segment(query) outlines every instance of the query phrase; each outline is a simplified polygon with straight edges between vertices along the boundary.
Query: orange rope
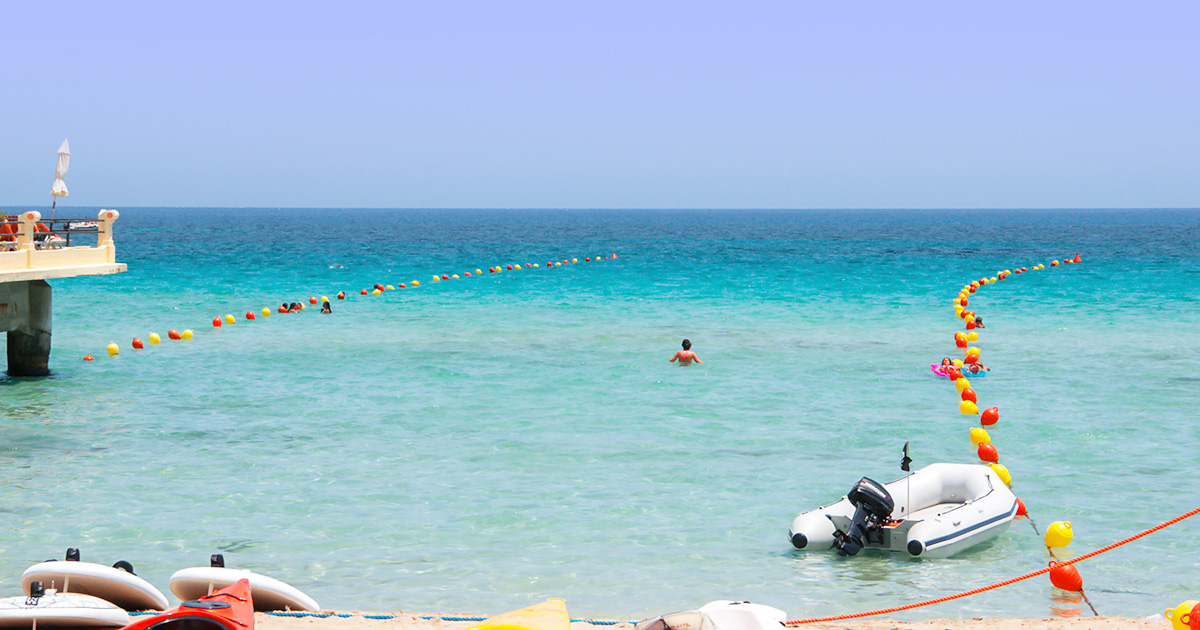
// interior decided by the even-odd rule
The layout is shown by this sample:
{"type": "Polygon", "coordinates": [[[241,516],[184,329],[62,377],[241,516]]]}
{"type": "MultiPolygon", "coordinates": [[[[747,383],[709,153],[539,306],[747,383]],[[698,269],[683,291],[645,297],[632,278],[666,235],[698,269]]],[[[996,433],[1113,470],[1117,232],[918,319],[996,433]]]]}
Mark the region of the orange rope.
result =
{"type": "MultiPolygon", "coordinates": [[[[790,626],[813,623],[845,620],[892,613],[949,601],[992,590],[1037,576],[1049,572],[1050,568],[1046,567],[1030,573],[982,587],[952,595],[937,598],[921,602],[872,611],[825,617],[784,621],[785,625],[790,626]]],[[[1200,513],[1200,506],[1186,513],[1125,539],[1067,561],[1060,561],[1060,565],[1074,564],[1114,549],[1200,513]]]]}

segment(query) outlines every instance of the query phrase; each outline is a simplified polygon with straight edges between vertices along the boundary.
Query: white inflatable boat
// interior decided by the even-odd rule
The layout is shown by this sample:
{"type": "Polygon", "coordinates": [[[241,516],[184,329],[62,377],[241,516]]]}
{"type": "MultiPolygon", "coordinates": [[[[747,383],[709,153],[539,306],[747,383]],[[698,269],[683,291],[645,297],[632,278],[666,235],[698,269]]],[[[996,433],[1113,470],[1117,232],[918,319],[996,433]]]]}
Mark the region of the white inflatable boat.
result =
{"type": "Polygon", "coordinates": [[[783,630],[786,617],[785,611],[768,606],[746,602],[720,600],[708,603],[697,610],[672,613],[640,622],[636,626],[635,630],[783,630]]]}
{"type": "Polygon", "coordinates": [[[1017,514],[1017,499],[995,472],[983,465],[935,463],[899,480],[884,485],[867,478],[861,479],[841,501],[799,515],[793,520],[790,530],[791,543],[798,549],[837,549],[840,555],[854,555],[864,547],[907,553],[913,556],[937,558],[948,557],[990,540],[1004,532],[1017,514]]]}

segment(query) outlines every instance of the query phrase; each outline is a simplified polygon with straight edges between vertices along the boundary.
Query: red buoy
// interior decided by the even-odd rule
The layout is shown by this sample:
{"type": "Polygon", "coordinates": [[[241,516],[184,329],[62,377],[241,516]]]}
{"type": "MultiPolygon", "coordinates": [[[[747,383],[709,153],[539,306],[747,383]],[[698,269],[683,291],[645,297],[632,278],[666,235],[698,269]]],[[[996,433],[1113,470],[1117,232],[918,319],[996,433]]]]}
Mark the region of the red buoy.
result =
{"type": "Polygon", "coordinates": [[[960,394],[961,400],[973,402],[977,402],[977,395],[975,391],[969,387],[962,390],[960,394]]]}
{"type": "Polygon", "coordinates": [[[999,461],[998,451],[995,446],[989,443],[980,444],[977,451],[979,459],[985,462],[996,463],[999,461]]]}
{"type": "Polygon", "coordinates": [[[1016,499],[1017,505],[1017,516],[1027,516],[1027,510],[1025,504],[1018,498],[1016,499]]]}
{"type": "Polygon", "coordinates": [[[981,415],[981,423],[986,426],[994,425],[998,422],[999,416],[998,407],[993,407],[984,410],[981,415]]]}
{"type": "Polygon", "coordinates": [[[94,357],[90,354],[89,354],[85,356],[83,360],[86,361],[95,361],[94,357]]]}
{"type": "Polygon", "coordinates": [[[180,340],[182,335],[176,330],[168,330],[168,338],[172,340],[180,340]]]}
{"type": "Polygon", "coordinates": [[[345,292],[343,291],[342,291],[338,293],[336,297],[340,300],[344,300],[346,296],[345,292]]]}
{"type": "Polygon", "coordinates": [[[976,324],[973,320],[971,321],[967,321],[965,325],[966,330],[971,330],[976,328],[976,324]]]}
{"type": "Polygon", "coordinates": [[[396,286],[398,286],[398,288],[407,288],[407,285],[404,283],[400,283],[396,286]]]}
{"type": "Polygon", "coordinates": [[[143,349],[143,341],[139,338],[134,337],[132,341],[132,347],[135,349],[143,349]]]}
{"type": "Polygon", "coordinates": [[[513,266],[510,264],[506,266],[506,269],[511,271],[512,269],[513,271],[513,266]]]}
{"type": "Polygon", "coordinates": [[[360,291],[360,295],[366,295],[368,294],[368,290],[367,289],[363,289],[360,291]]]}
{"type": "Polygon", "coordinates": [[[448,274],[444,274],[441,276],[442,280],[446,280],[450,279],[449,275],[448,274]]]}
{"type": "Polygon", "coordinates": [[[1053,585],[1057,588],[1068,591],[1074,592],[1078,592],[1082,591],[1083,585],[1082,579],[1074,565],[1052,561],[1049,563],[1050,571],[1050,578],[1053,585]]]}
{"type": "Polygon", "coordinates": [[[218,327],[218,328],[222,326],[221,319],[218,317],[214,317],[212,321],[213,327],[218,327]]]}

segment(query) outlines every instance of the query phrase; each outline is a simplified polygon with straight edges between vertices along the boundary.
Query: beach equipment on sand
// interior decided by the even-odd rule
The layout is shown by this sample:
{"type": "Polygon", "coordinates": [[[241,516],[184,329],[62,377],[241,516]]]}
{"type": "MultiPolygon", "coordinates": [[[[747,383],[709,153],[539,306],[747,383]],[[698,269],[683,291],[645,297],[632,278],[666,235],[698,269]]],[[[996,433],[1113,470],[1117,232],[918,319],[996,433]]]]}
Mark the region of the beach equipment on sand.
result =
{"type": "Polygon", "coordinates": [[[109,602],[97,597],[75,593],[59,593],[52,589],[45,589],[40,582],[32,585],[31,595],[0,599],[0,628],[28,628],[34,630],[38,627],[120,627],[129,623],[129,617],[126,611],[109,602]]]}
{"type": "Polygon", "coordinates": [[[64,178],[67,172],[69,164],[70,152],[68,143],[65,138],[58,151],[58,157],[55,172],[55,178],[52,188],[52,206],[51,219],[53,219],[57,198],[68,196],[68,191],[65,185],[64,178]]]}
{"type": "Polygon", "coordinates": [[[934,558],[948,557],[985,542],[1003,533],[1016,515],[1017,500],[995,469],[975,464],[935,463],[899,480],[884,485],[864,477],[839,502],[799,514],[792,523],[789,534],[795,548],[818,550],[838,549],[839,555],[854,555],[864,547],[934,558]]]}
{"type": "Polygon", "coordinates": [[[65,561],[51,560],[34,565],[25,570],[21,578],[22,588],[27,595],[31,594],[33,583],[38,582],[61,593],[77,593],[94,596],[108,601],[126,610],[163,610],[169,605],[166,597],[153,586],[133,573],[131,564],[121,560],[111,567],[94,563],[81,561],[78,549],[68,549],[65,561]]]}
{"type": "MultiPolygon", "coordinates": [[[[1193,600],[1182,604],[1185,605],[1189,603],[1194,604],[1190,611],[1178,616],[1179,621],[1192,630],[1200,630],[1200,603],[1193,600]]],[[[1172,619],[1173,626],[1176,620],[1172,619]]],[[[1164,615],[1167,613],[1164,610],[1164,615]]]]}
{"type": "Polygon", "coordinates": [[[248,580],[243,579],[230,586],[193,600],[184,601],[177,607],[161,614],[144,618],[132,624],[125,626],[125,630],[144,630],[150,628],[157,630],[254,630],[254,607],[251,590],[248,580]]]}
{"type": "Polygon", "coordinates": [[[488,618],[478,625],[473,626],[467,630],[569,630],[570,620],[564,600],[559,598],[551,598],[541,603],[488,618]]]}
{"type": "Polygon", "coordinates": [[[225,568],[222,554],[214,554],[210,559],[210,566],[186,568],[175,572],[169,579],[170,591],[183,600],[198,599],[211,593],[215,590],[228,587],[242,580],[248,581],[253,597],[253,610],[258,611],[319,611],[320,607],[316,601],[295,587],[274,578],[243,569],[225,568]]]}
{"type": "Polygon", "coordinates": [[[677,612],[641,621],[636,626],[635,630],[775,630],[781,627],[786,618],[785,611],[764,605],[746,602],[719,600],[708,603],[697,610],[677,612]]]}

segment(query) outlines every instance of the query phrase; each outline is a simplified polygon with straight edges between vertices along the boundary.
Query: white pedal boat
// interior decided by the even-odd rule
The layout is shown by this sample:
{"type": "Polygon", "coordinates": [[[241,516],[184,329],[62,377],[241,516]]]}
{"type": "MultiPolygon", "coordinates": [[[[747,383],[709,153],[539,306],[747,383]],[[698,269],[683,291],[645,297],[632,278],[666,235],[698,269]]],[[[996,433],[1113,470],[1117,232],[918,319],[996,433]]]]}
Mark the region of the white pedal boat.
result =
{"type": "Polygon", "coordinates": [[[741,601],[718,600],[709,603],[696,610],[671,613],[639,622],[634,630],[779,630],[785,628],[786,613],[779,609],[764,605],[741,601]]]}
{"type": "Polygon", "coordinates": [[[840,555],[854,555],[863,547],[906,553],[915,557],[941,558],[948,557],[990,540],[1004,532],[1017,514],[1017,499],[996,473],[986,466],[974,464],[934,463],[902,479],[884,485],[864,477],[840,502],[800,514],[793,520],[789,534],[792,545],[799,549],[823,550],[837,548],[840,555]]]}

